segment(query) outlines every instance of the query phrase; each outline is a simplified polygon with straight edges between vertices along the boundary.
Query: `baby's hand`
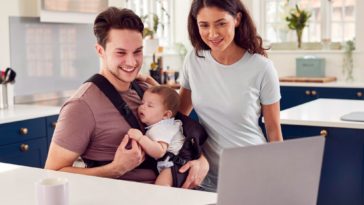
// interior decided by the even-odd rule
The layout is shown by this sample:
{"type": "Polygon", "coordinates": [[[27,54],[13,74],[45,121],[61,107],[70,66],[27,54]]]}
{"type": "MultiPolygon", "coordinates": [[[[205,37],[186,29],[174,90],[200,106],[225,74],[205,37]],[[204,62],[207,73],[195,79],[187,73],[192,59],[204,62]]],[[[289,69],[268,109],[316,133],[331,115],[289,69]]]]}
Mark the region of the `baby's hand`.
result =
{"type": "Polygon", "coordinates": [[[141,131],[137,129],[130,129],[127,134],[128,134],[130,138],[135,140],[139,142],[139,141],[142,137],[143,135],[141,131]]]}

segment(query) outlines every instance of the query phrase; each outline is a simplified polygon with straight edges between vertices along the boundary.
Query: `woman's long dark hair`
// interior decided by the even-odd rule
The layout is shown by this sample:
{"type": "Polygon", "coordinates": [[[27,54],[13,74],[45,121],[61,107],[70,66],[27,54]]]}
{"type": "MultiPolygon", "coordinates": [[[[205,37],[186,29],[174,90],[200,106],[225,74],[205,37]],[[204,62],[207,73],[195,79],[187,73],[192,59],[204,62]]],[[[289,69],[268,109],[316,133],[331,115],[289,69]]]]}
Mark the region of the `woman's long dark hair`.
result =
{"type": "Polygon", "coordinates": [[[202,39],[199,32],[197,21],[197,15],[200,10],[205,7],[216,7],[225,11],[235,17],[241,12],[241,20],[239,25],[235,29],[234,42],[239,46],[247,51],[252,54],[257,53],[267,57],[266,51],[267,49],[263,48],[263,43],[262,39],[258,34],[254,23],[249,13],[241,1],[242,0],[193,0],[192,3],[188,18],[188,31],[190,40],[192,44],[196,51],[196,56],[202,57],[197,54],[201,50],[210,50],[210,48],[202,39]]]}

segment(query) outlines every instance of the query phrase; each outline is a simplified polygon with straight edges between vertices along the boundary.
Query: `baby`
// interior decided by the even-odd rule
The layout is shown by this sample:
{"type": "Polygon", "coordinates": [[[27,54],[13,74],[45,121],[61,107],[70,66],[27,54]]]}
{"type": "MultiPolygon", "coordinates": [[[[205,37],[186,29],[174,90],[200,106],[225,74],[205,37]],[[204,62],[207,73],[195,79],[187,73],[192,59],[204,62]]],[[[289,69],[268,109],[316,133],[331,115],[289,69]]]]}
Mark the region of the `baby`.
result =
{"type": "MultiPolygon", "coordinates": [[[[164,86],[156,86],[150,88],[145,91],[141,104],[138,109],[138,115],[141,121],[147,125],[147,130],[144,136],[141,131],[137,129],[130,129],[128,133],[129,137],[136,140],[148,155],[156,159],[160,159],[168,152],[177,155],[183,144],[185,138],[182,133],[182,122],[179,120],[175,120],[174,117],[178,110],[179,109],[180,101],[178,93],[174,89],[164,86]]],[[[159,185],[172,186],[173,182],[171,167],[173,166],[173,162],[167,157],[164,161],[159,161],[157,167],[159,171],[159,175],[157,178],[155,183],[159,185]]]]}

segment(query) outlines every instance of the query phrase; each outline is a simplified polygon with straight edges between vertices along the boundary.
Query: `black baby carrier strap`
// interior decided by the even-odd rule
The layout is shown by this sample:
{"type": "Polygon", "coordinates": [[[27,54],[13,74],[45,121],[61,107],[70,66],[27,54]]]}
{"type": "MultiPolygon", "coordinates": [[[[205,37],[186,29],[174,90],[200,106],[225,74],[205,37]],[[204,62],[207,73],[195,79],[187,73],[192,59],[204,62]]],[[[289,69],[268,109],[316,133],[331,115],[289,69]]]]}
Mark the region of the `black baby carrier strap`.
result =
{"type": "MultiPolygon", "coordinates": [[[[137,119],[127,104],[122,98],[119,93],[113,85],[103,76],[99,74],[95,74],[89,79],[85,82],[91,82],[95,84],[107,97],[117,109],[120,113],[125,119],[132,128],[138,129],[143,131],[145,130],[141,128],[137,119]]],[[[135,84],[135,82],[132,83],[135,84]]],[[[139,85],[138,88],[140,88],[139,85]]]]}
{"type": "MultiPolygon", "coordinates": [[[[138,129],[145,133],[145,131],[140,125],[137,119],[127,104],[113,85],[103,76],[99,74],[95,74],[85,82],[91,82],[95,84],[104,94],[111,102],[124,118],[132,128],[138,129]]],[[[153,169],[157,173],[155,160],[148,156],[146,158],[142,164],[137,168],[144,168],[153,169]]],[[[83,160],[87,165],[89,167],[95,167],[104,165],[109,163],[112,161],[97,161],[83,158],[83,160]]],[[[131,85],[133,89],[137,92],[139,96],[143,95],[140,88],[134,80],[131,85]]]]}
{"type": "MultiPolygon", "coordinates": [[[[161,159],[164,159],[168,156],[174,165],[171,169],[172,173],[173,183],[173,187],[181,187],[188,176],[188,172],[180,173],[179,170],[184,164],[191,160],[197,159],[202,155],[201,146],[204,143],[208,136],[204,128],[197,122],[179,112],[178,112],[174,118],[181,120],[183,127],[183,133],[185,137],[185,140],[177,156],[169,152],[161,159]]],[[[132,127],[140,130],[144,133],[145,129],[141,129],[137,119],[117,91],[109,81],[103,76],[99,74],[95,74],[95,75],[85,82],[93,82],[109,99],[118,110],[120,113],[130,125],[132,127]]],[[[150,168],[157,172],[157,165],[155,160],[148,156],[146,156],[146,160],[137,168],[150,168]]],[[[142,99],[144,91],[135,80],[131,84],[132,89],[133,89],[137,92],[138,96],[142,99]]],[[[95,161],[85,159],[87,165],[95,163],[95,161]]],[[[100,161],[95,164],[100,164],[100,161]]],[[[102,163],[102,165],[106,163],[102,163]]]]}

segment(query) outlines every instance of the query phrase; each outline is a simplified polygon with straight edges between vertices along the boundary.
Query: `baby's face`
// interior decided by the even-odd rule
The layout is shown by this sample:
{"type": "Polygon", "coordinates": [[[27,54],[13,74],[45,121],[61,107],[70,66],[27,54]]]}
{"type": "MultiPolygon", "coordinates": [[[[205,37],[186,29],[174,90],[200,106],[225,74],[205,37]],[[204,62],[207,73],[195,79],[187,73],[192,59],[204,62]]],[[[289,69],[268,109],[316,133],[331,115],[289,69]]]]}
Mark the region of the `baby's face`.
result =
{"type": "Polygon", "coordinates": [[[148,92],[145,92],[143,98],[142,103],[139,107],[138,110],[138,114],[141,121],[147,125],[152,125],[164,119],[166,119],[166,113],[167,111],[164,106],[162,97],[160,95],[148,92]]]}

